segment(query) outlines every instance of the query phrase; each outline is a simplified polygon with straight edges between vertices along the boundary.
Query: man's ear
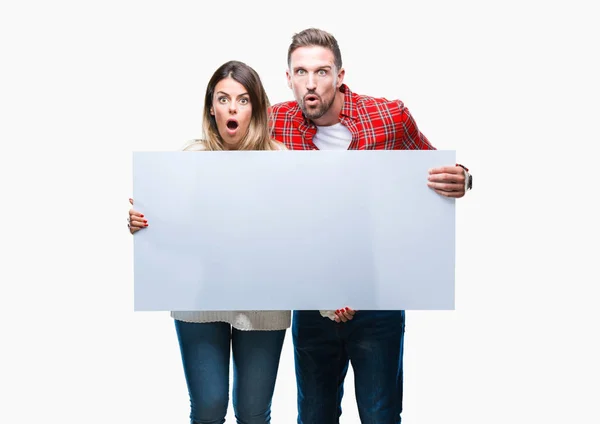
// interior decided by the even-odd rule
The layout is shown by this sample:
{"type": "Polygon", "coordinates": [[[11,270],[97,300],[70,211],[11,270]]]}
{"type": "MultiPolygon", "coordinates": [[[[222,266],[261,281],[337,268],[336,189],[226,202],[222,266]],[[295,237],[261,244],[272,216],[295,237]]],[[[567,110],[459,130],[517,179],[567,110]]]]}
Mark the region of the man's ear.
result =
{"type": "Polygon", "coordinates": [[[342,67],[338,73],[337,88],[340,88],[343,83],[344,78],[345,74],[345,69],[343,68],[342,67]]]}
{"type": "Polygon", "coordinates": [[[289,71],[290,70],[286,70],[286,75],[288,86],[291,90],[292,87],[291,78],[289,71]]]}

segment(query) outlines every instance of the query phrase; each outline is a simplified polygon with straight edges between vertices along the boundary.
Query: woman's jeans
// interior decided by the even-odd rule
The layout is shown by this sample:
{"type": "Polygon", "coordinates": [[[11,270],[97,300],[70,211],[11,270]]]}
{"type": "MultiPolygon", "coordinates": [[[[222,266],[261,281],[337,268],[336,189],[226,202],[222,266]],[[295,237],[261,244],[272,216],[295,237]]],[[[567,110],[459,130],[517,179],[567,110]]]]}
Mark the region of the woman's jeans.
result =
{"type": "Polygon", "coordinates": [[[191,412],[190,416],[192,424],[224,424],[228,408],[230,349],[233,353],[233,381],[232,402],[236,419],[238,424],[270,424],[271,404],[285,334],[285,330],[265,331],[240,331],[223,322],[205,323],[192,323],[175,320],[175,323],[191,405],[191,412]]]}

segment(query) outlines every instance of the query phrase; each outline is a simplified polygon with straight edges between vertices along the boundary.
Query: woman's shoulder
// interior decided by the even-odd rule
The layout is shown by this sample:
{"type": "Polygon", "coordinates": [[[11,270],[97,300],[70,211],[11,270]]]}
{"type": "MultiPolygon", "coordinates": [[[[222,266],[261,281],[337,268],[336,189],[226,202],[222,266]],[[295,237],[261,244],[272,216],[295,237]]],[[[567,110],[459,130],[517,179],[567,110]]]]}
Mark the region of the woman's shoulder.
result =
{"type": "Polygon", "coordinates": [[[207,150],[206,144],[204,140],[199,139],[195,139],[189,141],[185,143],[181,150],[184,151],[203,151],[207,150]]]}
{"type": "Polygon", "coordinates": [[[271,142],[274,147],[274,150],[289,150],[284,144],[276,140],[272,139],[271,138],[271,142]]]}

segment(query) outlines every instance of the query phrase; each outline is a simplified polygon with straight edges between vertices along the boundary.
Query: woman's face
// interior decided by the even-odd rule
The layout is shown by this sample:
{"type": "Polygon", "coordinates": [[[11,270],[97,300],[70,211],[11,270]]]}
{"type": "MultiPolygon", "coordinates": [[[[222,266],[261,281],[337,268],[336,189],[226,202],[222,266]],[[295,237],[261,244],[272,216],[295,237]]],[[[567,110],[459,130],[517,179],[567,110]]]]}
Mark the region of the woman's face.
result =
{"type": "Polygon", "coordinates": [[[216,122],[219,133],[223,140],[225,148],[229,150],[235,150],[248,130],[252,116],[252,106],[250,102],[250,98],[244,86],[232,78],[228,77],[218,82],[215,87],[210,114],[215,117],[216,122]]]}

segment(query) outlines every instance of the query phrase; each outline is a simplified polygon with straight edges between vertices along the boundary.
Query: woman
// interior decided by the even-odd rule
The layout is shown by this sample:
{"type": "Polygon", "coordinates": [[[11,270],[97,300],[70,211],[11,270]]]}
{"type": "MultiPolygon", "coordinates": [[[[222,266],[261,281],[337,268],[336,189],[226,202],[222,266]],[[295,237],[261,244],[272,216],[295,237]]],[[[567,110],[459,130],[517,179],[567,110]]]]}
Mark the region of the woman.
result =
{"type": "MultiPolygon", "coordinates": [[[[196,424],[224,422],[228,407],[230,343],[233,354],[233,383],[232,400],[237,423],[270,423],[270,408],[286,329],[290,327],[291,311],[190,311],[186,312],[170,312],[174,319],[191,405],[191,423],[196,424]]],[[[191,142],[183,149],[187,151],[220,150],[285,150],[284,145],[271,139],[268,126],[268,98],[258,75],[252,68],[241,62],[229,61],[216,70],[208,84],[205,97],[203,119],[204,139],[191,142]]],[[[130,230],[132,234],[148,226],[148,222],[140,212],[132,209],[129,212],[130,230]]]]}

